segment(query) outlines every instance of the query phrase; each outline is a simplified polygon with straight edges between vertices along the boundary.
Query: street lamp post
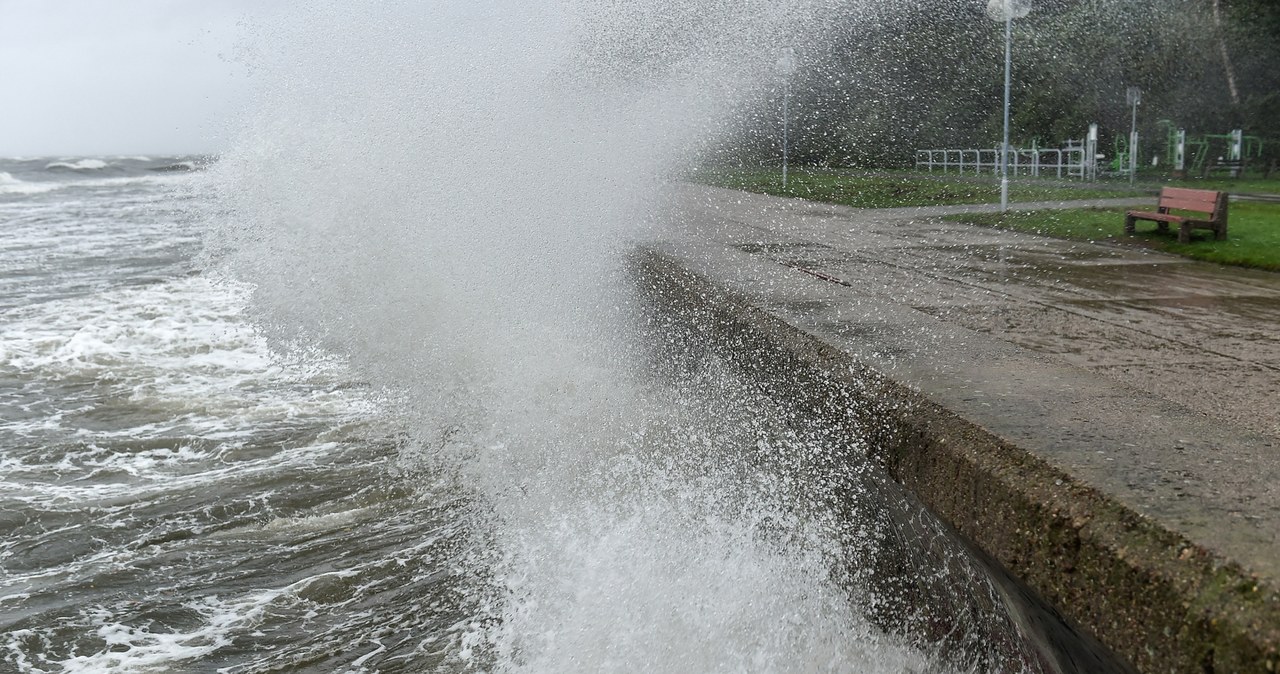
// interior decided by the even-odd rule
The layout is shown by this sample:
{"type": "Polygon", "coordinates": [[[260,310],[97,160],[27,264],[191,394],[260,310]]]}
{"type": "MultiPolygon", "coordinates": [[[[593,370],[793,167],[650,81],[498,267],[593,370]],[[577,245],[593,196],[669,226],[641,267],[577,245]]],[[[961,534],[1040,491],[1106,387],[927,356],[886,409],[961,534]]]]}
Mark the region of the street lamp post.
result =
{"type": "Polygon", "coordinates": [[[1126,93],[1127,103],[1132,107],[1131,128],[1131,132],[1129,142],[1129,169],[1131,186],[1135,185],[1136,179],[1137,155],[1138,145],[1138,134],[1136,128],[1136,110],[1141,101],[1141,89],[1138,87],[1128,87],[1126,93]]]}
{"type": "Polygon", "coordinates": [[[788,173],[789,133],[789,108],[790,80],[796,69],[794,49],[789,47],[780,50],[777,62],[777,70],[784,79],[783,115],[783,142],[782,165],[782,184],[784,191],[787,185],[788,173]]]}
{"type": "Polygon", "coordinates": [[[1011,72],[1011,44],[1013,19],[1025,17],[1030,11],[1029,0],[989,0],[987,8],[988,16],[997,21],[1003,21],[1005,25],[1004,99],[1003,114],[1003,138],[1001,150],[1001,211],[1008,211],[1008,183],[1010,107],[1011,72]]]}

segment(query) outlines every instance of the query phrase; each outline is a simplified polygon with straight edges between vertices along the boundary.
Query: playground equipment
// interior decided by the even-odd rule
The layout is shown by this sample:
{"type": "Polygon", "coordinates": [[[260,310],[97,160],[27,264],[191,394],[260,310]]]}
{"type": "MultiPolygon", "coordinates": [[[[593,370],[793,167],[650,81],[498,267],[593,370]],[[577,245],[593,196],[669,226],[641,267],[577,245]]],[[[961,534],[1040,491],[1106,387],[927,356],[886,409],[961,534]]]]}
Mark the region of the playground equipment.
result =
{"type": "Polygon", "coordinates": [[[1180,174],[1204,174],[1216,165],[1224,167],[1231,172],[1232,177],[1238,176],[1248,161],[1262,158],[1263,141],[1259,136],[1246,135],[1238,129],[1226,134],[1206,134],[1198,136],[1188,136],[1185,129],[1179,128],[1170,120],[1160,120],[1156,123],[1165,129],[1167,141],[1166,154],[1171,160],[1174,172],[1180,174]]]}
{"type": "MultiPolygon", "coordinates": [[[[1264,142],[1259,136],[1246,135],[1238,129],[1226,134],[1207,134],[1192,136],[1169,120],[1160,120],[1156,123],[1165,131],[1167,142],[1163,161],[1171,163],[1175,175],[1205,175],[1211,170],[1226,170],[1236,178],[1250,161],[1261,160],[1264,142]]],[[[1101,155],[1097,154],[1099,136],[1097,124],[1092,124],[1084,140],[1069,139],[1059,148],[1041,148],[1035,143],[1029,148],[1010,148],[1010,175],[1038,177],[1052,171],[1058,177],[1075,177],[1090,181],[1097,179],[1101,155]]],[[[1000,165],[999,147],[991,149],[918,149],[914,166],[932,171],[939,169],[944,173],[998,174],[1000,165]]],[[[1137,134],[1131,133],[1128,137],[1118,134],[1114,137],[1111,159],[1105,165],[1108,175],[1132,177],[1139,161],[1131,154],[1137,134]]],[[[1158,156],[1151,159],[1153,164],[1162,160],[1158,156]]]]}
{"type": "Polygon", "coordinates": [[[1136,167],[1136,158],[1132,157],[1130,150],[1132,146],[1132,135],[1128,140],[1122,136],[1118,135],[1113,139],[1113,159],[1109,164],[1110,172],[1115,175],[1130,176],[1136,167]]]}

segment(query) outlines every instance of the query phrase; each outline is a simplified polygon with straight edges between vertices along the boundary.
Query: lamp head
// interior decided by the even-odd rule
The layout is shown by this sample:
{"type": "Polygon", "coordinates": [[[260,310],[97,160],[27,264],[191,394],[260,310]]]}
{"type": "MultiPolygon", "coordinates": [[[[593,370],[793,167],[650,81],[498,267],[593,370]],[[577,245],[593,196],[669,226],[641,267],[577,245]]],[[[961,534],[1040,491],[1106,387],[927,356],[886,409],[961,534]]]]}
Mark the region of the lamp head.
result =
{"type": "Polygon", "coordinates": [[[778,73],[784,76],[791,76],[796,71],[796,62],[794,49],[790,47],[779,49],[776,65],[778,73]]]}
{"type": "Polygon", "coordinates": [[[1009,19],[1018,19],[1026,17],[1030,13],[1031,7],[1030,0],[989,0],[987,6],[986,13],[993,21],[1003,22],[1009,19]]]}

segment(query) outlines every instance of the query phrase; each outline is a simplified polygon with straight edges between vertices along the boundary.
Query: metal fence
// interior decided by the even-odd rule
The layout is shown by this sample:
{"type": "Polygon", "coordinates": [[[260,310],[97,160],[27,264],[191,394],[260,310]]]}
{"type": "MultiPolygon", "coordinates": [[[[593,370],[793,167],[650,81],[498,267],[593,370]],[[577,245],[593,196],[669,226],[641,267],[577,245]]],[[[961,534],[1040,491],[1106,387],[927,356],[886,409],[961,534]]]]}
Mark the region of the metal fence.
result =
{"type": "MultiPolygon", "coordinates": [[[[1093,178],[1097,170],[1086,158],[1086,149],[1081,145],[1070,144],[1061,149],[1022,148],[1009,148],[1009,171],[1011,176],[1025,175],[1035,177],[1052,174],[1059,178],[1066,177],[1093,178]]],[[[917,150],[915,166],[932,172],[938,168],[944,173],[954,172],[961,174],[968,172],[976,175],[986,172],[998,175],[1000,168],[1000,149],[965,149],[917,150]]]]}

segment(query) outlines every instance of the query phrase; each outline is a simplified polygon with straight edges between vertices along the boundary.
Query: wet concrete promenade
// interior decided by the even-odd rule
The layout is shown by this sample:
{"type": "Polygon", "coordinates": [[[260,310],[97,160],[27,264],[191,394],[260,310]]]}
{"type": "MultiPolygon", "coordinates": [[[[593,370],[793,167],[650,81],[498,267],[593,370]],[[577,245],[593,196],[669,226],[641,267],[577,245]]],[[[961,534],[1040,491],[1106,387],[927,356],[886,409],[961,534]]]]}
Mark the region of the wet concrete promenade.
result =
{"type": "Polygon", "coordinates": [[[1280,671],[1280,336],[1280,274],[1200,263],[1137,248],[1079,243],[948,222],[937,216],[974,207],[862,210],[683,184],[673,188],[674,205],[650,257],[653,274],[680,278],[681,302],[705,304],[724,324],[755,333],[800,361],[825,368],[845,390],[866,390],[864,422],[890,429],[874,450],[894,475],[958,532],[1141,671],[1280,671]]]}

